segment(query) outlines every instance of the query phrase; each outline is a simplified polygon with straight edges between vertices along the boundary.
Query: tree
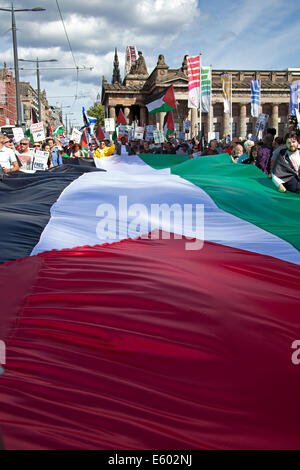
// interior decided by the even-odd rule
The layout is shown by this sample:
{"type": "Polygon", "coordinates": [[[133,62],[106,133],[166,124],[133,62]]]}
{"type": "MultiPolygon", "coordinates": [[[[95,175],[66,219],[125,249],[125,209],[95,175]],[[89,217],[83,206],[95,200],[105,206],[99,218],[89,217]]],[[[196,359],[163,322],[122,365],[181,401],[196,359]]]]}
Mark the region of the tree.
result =
{"type": "Polygon", "coordinates": [[[103,105],[100,105],[96,106],[92,106],[88,111],[87,109],[87,114],[93,117],[95,117],[97,118],[97,122],[95,126],[96,127],[98,127],[98,125],[104,126],[105,109],[103,105]]]}

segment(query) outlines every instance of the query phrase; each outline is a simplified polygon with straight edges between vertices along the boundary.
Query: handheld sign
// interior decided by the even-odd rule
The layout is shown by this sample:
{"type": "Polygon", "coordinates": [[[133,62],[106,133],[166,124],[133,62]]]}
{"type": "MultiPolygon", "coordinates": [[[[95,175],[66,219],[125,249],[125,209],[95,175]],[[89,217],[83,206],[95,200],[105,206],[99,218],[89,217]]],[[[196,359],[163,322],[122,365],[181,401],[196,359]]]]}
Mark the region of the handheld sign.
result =
{"type": "Polygon", "coordinates": [[[105,126],[106,133],[107,132],[113,132],[115,128],[115,125],[114,118],[107,118],[104,120],[105,126]]]}
{"type": "Polygon", "coordinates": [[[16,128],[12,128],[13,133],[15,141],[18,142],[19,142],[24,138],[24,134],[23,129],[19,127],[14,127],[16,128]]]}
{"type": "Polygon", "coordinates": [[[259,131],[263,132],[266,126],[267,122],[269,118],[269,115],[267,114],[260,113],[256,122],[255,128],[257,131],[258,133],[259,131]]]}
{"type": "Polygon", "coordinates": [[[48,167],[47,162],[48,164],[49,153],[47,152],[40,151],[36,151],[34,154],[33,166],[33,170],[46,170],[48,167]]]}
{"type": "Polygon", "coordinates": [[[31,125],[31,130],[34,142],[40,142],[44,140],[45,140],[45,135],[44,131],[43,122],[39,122],[31,125]]]}
{"type": "Polygon", "coordinates": [[[74,143],[76,143],[80,144],[82,134],[83,133],[78,130],[79,129],[73,128],[71,138],[72,141],[73,139],[74,143]]]}

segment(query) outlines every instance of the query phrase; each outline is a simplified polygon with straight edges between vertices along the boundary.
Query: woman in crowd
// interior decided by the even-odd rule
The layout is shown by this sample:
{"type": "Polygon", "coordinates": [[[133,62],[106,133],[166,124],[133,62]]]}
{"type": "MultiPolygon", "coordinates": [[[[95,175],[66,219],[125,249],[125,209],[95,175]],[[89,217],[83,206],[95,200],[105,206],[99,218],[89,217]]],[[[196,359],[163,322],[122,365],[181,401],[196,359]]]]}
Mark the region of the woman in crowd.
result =
{"type": "Polygon", "coordinates": [[[78,143],[74,143],[71,149],[70,158],[84,158],[85,156],[80,145],[78,143]]]}
{"type": "Polygon", "coordinates": [[[236,144],[238,145],[235,145],[234,149],[233,149],[231,157],[233,162],[236,163],[237,163],[239,159],[244,153],[244,149],[242,145],[240,144],[236,144]]]}
{"type": "Polygon", "coordinates": [[[50,145],[46,142],[44,142],[42,146],[42,150],[44,153],[48,153],[48,163],[47,161],[48,168],[52,168],[53,166],[52,155],[50,145]]]}
{"type": "Polygon", "coordinates": [[[250,163],[250,157],[251,149],[254,145],[254,142],[250,140],[246,140],[243,145],[245,149],[245,152],[241,155],[237,161],[237,163],[241,163],[246,164],[250,163]]]}

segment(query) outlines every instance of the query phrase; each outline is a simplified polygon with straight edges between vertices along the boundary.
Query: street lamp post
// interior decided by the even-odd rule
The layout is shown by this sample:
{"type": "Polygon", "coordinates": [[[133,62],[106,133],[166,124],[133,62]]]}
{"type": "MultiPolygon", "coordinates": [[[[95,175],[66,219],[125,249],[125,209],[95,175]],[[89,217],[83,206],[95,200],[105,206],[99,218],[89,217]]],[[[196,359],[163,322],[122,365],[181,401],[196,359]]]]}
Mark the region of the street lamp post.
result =
{"type": "Polygon", "coordinates": [[[36,60],[20,59],[19,60],[19,61],[26,62],[35,62],[36,64],[37,81],[38,99],[38,109],[39,119],[40,123],[42,121],[41,108],[41,103],[40,88],[40,84],[39,63],[42,62],[55,62],[58,60],[56,59],[40,60],[37,58],[36,60]]]}
{"type": "Polygon", "coordinates": [[[6,11],[11,12],[12,16],[12,31],[13,45],[14,59],[15,77],[16,99],[17,122],[17,126],[21,126],[22,115],[21,110],[20,92],[19,75],[18,59],[17,44],[16,29],[15,16],[15,12],[32,11],[45,11],[44,8],[37,7],[30,9],[14,9],[13,3],[11,8],[0,8],[1,11],[6,11]]]}

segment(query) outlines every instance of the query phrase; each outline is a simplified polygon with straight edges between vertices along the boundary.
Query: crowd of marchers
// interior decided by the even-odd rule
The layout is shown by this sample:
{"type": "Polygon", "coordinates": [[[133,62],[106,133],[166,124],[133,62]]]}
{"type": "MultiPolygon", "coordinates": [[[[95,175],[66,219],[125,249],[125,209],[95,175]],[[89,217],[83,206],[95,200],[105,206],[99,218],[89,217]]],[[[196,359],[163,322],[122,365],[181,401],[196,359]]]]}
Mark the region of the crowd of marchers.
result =
{"type": "Polygon", "coordinates": [[[300,193],[300,134],[291,127],[284,138],[276,136],[276,129],[268,128],[262,140],[257,141],[249,139],[243,140],[236,137],[231,140],[227,137],[220,141],[214,139],[207,143],[203,138],[199,141],[192,139],[184,141],[178,140],[174,137],[164,143],[158,144],[153,141],[129,140],[124,136],[115,142],[108,139],[99,141],[95,138],[91,138],[88,150],[81,147],[81,145],[70,140],[67,145],[63,146],[58,138],[52,136],[42,142],[32,142],[25,137],[16,146],[13,139],[4,134],[0,133],[0,168],[3,173],[8,174],[18,171],[31,170],[36,152],[41,151],[48,156],[47,165],[48,169],[64,164],[66,158],[82,158],[97,159],[116,155],[125,156],[151,153],[161,155],[185,155],[192,158],[217,155],[226,153],[230,155],[233,163],[255,165],[271,178],[276,188],[282,192],[288,191],[300,193]]]}

